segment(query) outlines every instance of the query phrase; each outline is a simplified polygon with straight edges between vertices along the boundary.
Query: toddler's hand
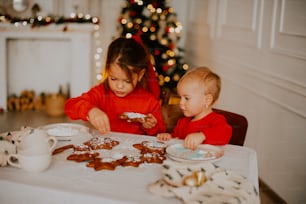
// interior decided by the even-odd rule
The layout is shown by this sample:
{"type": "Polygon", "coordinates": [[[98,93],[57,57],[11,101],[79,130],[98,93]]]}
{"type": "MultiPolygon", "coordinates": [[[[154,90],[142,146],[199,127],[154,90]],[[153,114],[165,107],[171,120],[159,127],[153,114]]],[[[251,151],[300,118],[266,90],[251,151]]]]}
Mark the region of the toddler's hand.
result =
{"type": "Polygon", "coordinates": [[[106,133],[110,132],[110,126],[109,119],[106,113],[101,110],[97,108],[92,108],[88,113],[89,122],[101,133],[104,134],[108,134],[106,133]]]}
{"type": "Polygon", "coordinates": [[[157,134],[157,140],[162,141],[167,141],[171,139],[171,134],[167,133],[161,133],[157,134]]]}
{"type": "Polygon", "coordinates": [[[184,147],[187,148],[194,150],[196,149],[198,145],[202,144],[202,143],[205,139],[205,137],[203,133],[199,133],[200,132],[196,133],[192,133],[188,135],[187,136],[184,141],[184,147]]]}
{"type": "Polygon", "coordinates": [[[145,119],[143,123],[142,124],[143,127],[147,129],[151,129],[152,128],[157,124],[157,119],[153,116],[155,115],[149,114],[148,114],[145,119]]]}

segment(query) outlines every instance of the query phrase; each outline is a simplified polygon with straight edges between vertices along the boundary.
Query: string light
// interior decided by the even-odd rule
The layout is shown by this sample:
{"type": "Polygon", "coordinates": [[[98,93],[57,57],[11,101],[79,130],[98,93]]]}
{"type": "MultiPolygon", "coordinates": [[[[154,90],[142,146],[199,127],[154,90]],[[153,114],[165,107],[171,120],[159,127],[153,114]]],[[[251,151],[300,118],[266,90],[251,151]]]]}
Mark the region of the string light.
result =
{"type": "Polygon", "coordinates": [[[100,82],[101,81],[103,77],[101,72],[102,70],[102,59],[101,54],[102,56],[103,50],[101,46],[100,48],[101,44],[101,39],[100,30],[100,26],[96,25],[94,28],[94,35],[93,33],[94,39],[94,46],[93,50],[95,50],[95,52],[93,55],[95,67],[95,81],[94,83],[100,82]]]}
{"type": "Polygon", "coordinates": [[[126,36],[126,38],[131,38],[132,36],[132,34],[131,33],[127,33],[126,36]]]}

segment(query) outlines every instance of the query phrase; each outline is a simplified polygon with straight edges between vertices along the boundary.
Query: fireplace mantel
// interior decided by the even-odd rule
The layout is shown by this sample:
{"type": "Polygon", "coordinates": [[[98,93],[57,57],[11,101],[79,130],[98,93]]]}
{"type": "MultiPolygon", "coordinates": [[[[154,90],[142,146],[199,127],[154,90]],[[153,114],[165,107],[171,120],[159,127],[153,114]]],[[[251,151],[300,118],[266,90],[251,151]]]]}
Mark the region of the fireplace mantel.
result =
{"type": "Polygon", "coordinates": [[[59,86],[69,84],[70,88],[70,93],[72,97],[79,95],[83,92],[88,90],[92,85],[92,52],[93,26],[73,25],[48,26],[34,29],[28,27],[0,26],[0,106],[7,109],[7,98],[11,91],[26,89],[31,89],[35,91],[57,91],[59,86]],[[26,82],[36,87],[24,87],[26,82]]]}

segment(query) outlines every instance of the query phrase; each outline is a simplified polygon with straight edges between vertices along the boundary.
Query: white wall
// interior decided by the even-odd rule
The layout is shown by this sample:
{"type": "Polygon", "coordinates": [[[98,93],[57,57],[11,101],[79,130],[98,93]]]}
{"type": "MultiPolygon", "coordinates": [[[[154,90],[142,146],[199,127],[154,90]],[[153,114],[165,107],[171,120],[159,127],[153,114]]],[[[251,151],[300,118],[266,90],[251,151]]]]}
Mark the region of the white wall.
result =
{"type": "Polygon", "coordinates": [[[305,22],[306,1],[258,0],[192,0],[190,14],[186,48],[188,61],[195,66],[208,65],[221,75],[223,82],[223,89],[217,106],[246,115],[249,121],[249,127],[245,145],[257,150],[259,166],[259,176],[289,203],[297,204],[306,203],[305,189],[306,185],[306,163],[304,157],[306,153],[306,62],[306,31],[305,22]]]}

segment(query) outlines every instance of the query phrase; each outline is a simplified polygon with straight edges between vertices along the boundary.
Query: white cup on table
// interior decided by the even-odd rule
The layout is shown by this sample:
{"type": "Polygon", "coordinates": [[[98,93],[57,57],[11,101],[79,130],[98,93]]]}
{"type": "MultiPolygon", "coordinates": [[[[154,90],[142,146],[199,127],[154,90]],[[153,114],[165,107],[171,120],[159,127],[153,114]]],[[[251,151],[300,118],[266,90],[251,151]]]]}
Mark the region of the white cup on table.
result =
{"type": "Polygon", "coordinates": [[[23,135],[18,146],[17,151],[28,152],[32,154],[42,154],[52,152],[57,144],[57,140],[55,137],[49,136],[48,135],[45,131],[37,129],[31,129],[27,134],[23,135]]]}
{"type": "Polygon", "coordinates": [[[41,172],[45,170],[50,166],[52,156],[50,151],[42,154],[34,154],[28,151],[19,151],[18,154],[10,154],[8,157],[8,162],[11,166],[23,169],[24,170],[30,172],[41,172]]]}

